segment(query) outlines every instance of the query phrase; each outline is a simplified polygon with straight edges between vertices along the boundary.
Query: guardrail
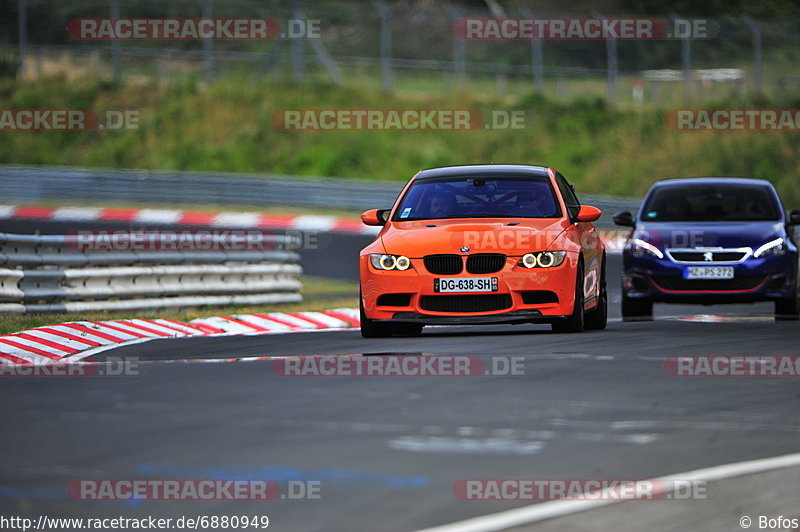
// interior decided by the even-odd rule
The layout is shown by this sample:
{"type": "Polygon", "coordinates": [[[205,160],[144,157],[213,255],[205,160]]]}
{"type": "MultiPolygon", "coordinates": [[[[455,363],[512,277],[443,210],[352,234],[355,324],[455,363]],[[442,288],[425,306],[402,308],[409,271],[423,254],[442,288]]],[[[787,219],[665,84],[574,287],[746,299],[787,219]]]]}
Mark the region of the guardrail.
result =
{"type": "MultiPolygon", "coordinates": [[[[388,208],[393,204],[404,183],[390,183],[340,178],[316,178],[280,175],[105,169],[68,167],[0,165],[0,188],[4,202],[38,202],[57,201],[63,204],[72,201],[85,202],[88,196],[95,203],[131,204],[164,204],[166,197],[171,204],[196,205],[281,205],[303,207],[332,208],[359,211],[375,208],[388,208]]],[[[579,197],[584,204],[598,206],[604,213],[598,225],[612,226],[611,215],[620,210],[637,211],[639,199],[581,194],[578,188],[579,197]]]]}
{"type": "Polygon", "coordinates": [[[123,251],[87,250],[77,247],[73,235],[51,235],[43,236],[0,233],[0,312],[11,313],[36,312],[75,312],[105,310],[128,310],[184,307],[284,303],[301,301],[299,275],[301,271],[299,254],[289,250],[299,244],[292,236],[268,235],[262,241],[263,249],[244,250],[183,251],[179,250],[123,251]]]}

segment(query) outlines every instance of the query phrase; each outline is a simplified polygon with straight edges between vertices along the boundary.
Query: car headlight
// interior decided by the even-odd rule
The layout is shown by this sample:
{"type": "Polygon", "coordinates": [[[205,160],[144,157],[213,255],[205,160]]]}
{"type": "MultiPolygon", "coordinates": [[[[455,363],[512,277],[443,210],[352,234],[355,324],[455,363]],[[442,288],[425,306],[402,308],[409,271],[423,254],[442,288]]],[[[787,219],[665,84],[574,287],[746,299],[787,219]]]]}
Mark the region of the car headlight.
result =
{"type": "Polygon", "coordinates": [[[657,247],[641,239],[636,238],[632,242],[632,248],[635,255],[649,254],[658,258],[659,259],[663,259],[664,255],[657,247]]]}
{"type": "Polygon", "coordinates": [[[786,241],[782,238],[778,238],[769,242],[768,242],[757,248],[753,255],[756,258],[772,255],[781,255],[785,253],[786,249],[786,241]]]}
{"type": "Polygon", "coordinates": [[[520,265],[530,269],[538,267],[545,268],[556,267],[563,263],[566,255],[566,251],[545,251],[524,254],[517,265],[520,265]]]}
{"type": "Polygon", "coordinates": [[[399,270],[403,271],[413,267],[409,258],[401,255],[379,254],[370,254],[370,260],[373,267],[379,270],[399,270]]]}

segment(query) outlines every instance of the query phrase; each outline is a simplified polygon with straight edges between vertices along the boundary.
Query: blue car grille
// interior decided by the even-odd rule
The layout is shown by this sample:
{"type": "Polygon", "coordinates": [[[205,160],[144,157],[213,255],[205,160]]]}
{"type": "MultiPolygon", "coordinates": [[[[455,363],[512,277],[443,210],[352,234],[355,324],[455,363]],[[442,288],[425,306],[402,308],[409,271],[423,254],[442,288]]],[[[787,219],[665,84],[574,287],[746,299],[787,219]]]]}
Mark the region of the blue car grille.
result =
{"type": "Polygon", "coordinates": [[[652,276],[651,279],[657,286],[667,290],[684,291],[731,291],[752,290],[759,286],[764,280],[766,276],[740,276],[729,279],[687,279],[677,276],[652,276]]]}
{"type": "Polygon", "coordinates": [[[706,260],[706,255],[707,251],[697,250],[698,251],[690,250],[670,250],[669,254],[675,261],[682,262],[695,262],[699,263],[710,262],[739,262],[745,259],[748,253],[747,251],[725,250],[715,251],[711,251],[711,261],[706,260]]]}

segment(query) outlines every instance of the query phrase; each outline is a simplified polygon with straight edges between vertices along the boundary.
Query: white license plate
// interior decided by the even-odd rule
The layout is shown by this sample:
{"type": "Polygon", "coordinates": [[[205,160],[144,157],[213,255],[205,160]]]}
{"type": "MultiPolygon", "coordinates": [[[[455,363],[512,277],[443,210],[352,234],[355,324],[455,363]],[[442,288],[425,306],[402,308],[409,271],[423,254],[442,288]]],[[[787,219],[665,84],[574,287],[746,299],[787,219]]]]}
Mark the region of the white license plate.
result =
{"type": "Polygon", "coordinates": [[[685,268],[684,277],[687,279],[732,279],[734,276],[734,268],[729,266],[693,266],[685,268]]]}
{"type": "Polygon", "coordinates": [[[440,278],[434,279],[434,292],[492,292],[497,291],[498,283],[496,278],[489,277],[485,278],[440,278]]]}

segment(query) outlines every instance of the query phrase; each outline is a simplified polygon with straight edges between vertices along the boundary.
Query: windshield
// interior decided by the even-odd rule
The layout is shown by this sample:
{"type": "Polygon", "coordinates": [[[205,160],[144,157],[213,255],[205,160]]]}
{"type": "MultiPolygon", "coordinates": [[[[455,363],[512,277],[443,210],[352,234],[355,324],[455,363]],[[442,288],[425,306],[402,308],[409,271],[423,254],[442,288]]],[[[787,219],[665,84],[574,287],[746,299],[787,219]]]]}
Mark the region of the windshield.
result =
{"type": "Polygon", "coordinates": [[[459,176],[445,178],[420,180],[413,183],[403,198],[393,217],[393,221],[406,221],[428,219],[491,217],[553,218],[561,216],[560,209],[548,177],[481,177],[459,176]]]}
{"type": "Polygon", "coordinates": [[[663,222],[698,221],[772,221],[780,218],[780,210],[769,187],[757,185],[721,184],[693,184],[684,186],[667,186],[656,188],[642,209],[642,220],[663,222]]]}

